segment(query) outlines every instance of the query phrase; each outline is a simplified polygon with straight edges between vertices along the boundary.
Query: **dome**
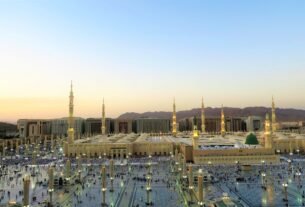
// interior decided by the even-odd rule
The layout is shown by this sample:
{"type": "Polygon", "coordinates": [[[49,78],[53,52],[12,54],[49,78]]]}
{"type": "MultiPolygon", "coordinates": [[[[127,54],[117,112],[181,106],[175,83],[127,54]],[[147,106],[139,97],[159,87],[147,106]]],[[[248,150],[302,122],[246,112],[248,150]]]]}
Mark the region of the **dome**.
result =
{"type": "Polygon", "coordinates": [[[259,143],[257,139],[256,135],[255,135],[252,133],[251,133],[246,137],[246,141],[245,144],[252,145],[258,145],[259,143]]]}

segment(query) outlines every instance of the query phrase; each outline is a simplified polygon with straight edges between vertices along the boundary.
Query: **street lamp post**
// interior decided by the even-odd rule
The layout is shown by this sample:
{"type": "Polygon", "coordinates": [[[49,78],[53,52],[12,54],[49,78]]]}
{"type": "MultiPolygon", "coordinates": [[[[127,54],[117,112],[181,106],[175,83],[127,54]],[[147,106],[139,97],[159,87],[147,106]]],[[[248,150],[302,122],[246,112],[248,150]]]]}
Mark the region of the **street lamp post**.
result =
{"type": "Polygon", "coordinates": [[[300,185],[301,181],[301,174],[302,176],[301,172],[297,172],[296,174],[298,181],[298,186],[300,189],[301,185],[301,183],[300,185]]]}
{"type": "Polygon", "coordinates": [[[146,190],[147,196],[146,205],[150,205],[152,204],[150,196],[151,188],[151,181],[152,177],[151,166],[152,162],[151,164],[151,155],[149,155],[148,170],[147,176],[146,177],[147,181],[146,186],[146,190]]]}
{"type": "Polygon", "coordinates": [[[54,171],[53,167],[50,167],[48,172],[49,176],[48,189],[48,190],[50,197],[50,202],[49,200],[50,206],[54,206],[52,204],[52,196],[54,189],[54,171]]]}
{"type": "Polygon", "coordinates": [[[103,157],[106,163],[107,158],[107,155],[104,151],[103,156],[105,157],[103,157]]]}
{"type": "Polygon", "coordinates": [[[174,173],[174,169],[175,165],[174,154],[173,156],[172,152],[170,152],[171,156],[171,162],[170,160],[171,166],[171,173],[174,173]]]}
{"type": "Polygon", "coordinates": [[[284,197],[285,195],[284,200],[286,202],[288,202],[288,198],[287,193],[288,183],[284,183],[282,184],[284,191],[284,197]]]}
{"type": "Polygon", "coordinates": [[[128,161],[127,159],[128,163],[128,172],[130,173],[132,170],[131,159],[131,155],[132,155],[129,151],[128,156],[128,161]]]}
{"type": "Polygon", "coordinates": [[[186,165],[185,161],[183,158],[182,171],[182,175],[183,183],[183,187],[184,189],[187,188],[187,180],[186,165]]]}
{"type": "Polygon", "coordinates": [[[262,175],[262,186],[265,187],[265,180],[266,174],[264,173],[260,174],[262,175]]]}
{"type": "Polygon", "coordinates": [[[114,162],[112,158],[110,161],[110,179],[111,183],[110,192],[113,192],[114,190],[113,186],[114,178],[114,162]]]}
{"type": "Polygon", "coordinates": [[[150,197],[150,193],[151,189],[150,185],[147,185],[146,188],[147,198],[146,205],[151,205],[150,197]]]}
{"type": "Polygon", "coordinates": [[[194,190],[193,181],[193,176],[192,165],[191,163],[188,167],[189,171],[188,169],[188,177],[189,175],[188,179],[189,183],[189,187],[187,188],[189,188],[189,192],[191,199],[192,202],[193,198],[193,188],[194,190]]]}
{"type": "Polygon", "coordinates": [[[68,185],[70,183],[71,173],[71,161],[68,159],[67,159],[65,167],[65,178],[68,185]]]}
{"type": "Polygon", "coordinates": [[[30,178],[29,176],[25,176],[24,180],[23,181],[23,192],[24,190],[23,196],[24,194],[23,203],[23,207],[30,207],[30,197],[29,199],[30,195],[30,178]]]}
{"type": "Polygon", "coordinates": [[[81,171],[82,173],[81,164],[81,157],[78,157],[77,155],[76,159],[77,163],[78,175],[78,179],[81,184],[81,171]]]}
{"type": "Polygon", "coordinates": [[[289,159],[287,160],[288,164],[288,170],[290,173],[291,169],[291,160],[289,159]]]}
{"type": "Polygon", "coordinates": [[[107,189],[106,186],[106,169],[104,164],[102,167],[102,171],[101,169],[102,173],[102,206],[107,206],[106,203],[106,199],[105,194],[107,189]]]}
{"type": "Polygon", "coordinates": [[[202,169],[199,169],[198,174],[198,206],[203,206],[203,178],[202,169]]]}

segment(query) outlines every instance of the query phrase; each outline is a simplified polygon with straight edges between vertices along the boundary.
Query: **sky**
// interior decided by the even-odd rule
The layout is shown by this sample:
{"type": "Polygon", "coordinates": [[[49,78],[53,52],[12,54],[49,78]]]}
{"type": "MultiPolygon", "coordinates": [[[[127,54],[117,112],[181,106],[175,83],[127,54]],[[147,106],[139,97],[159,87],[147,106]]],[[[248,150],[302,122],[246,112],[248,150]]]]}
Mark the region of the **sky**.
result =
{"type": "Polygon", "coordinates": [[[218,107],[222,104],[229,107],[270,106],[272,94],[275,98],[277,107],[305,109],[305,1],[259,0],[254,1],[200,0],[88,0],[84,1],[70,0],[0,0],[0,121],[16,122],[19,118],[55,118],[68,116],[68,101],[70,81],[73,80],[75,100],[75,116],[88,117],[101,117],[102,99],[105,99],[107,117],[116,117],[125,112],[171,111],[174,96],[178,111],[200,107],[202,96],[206,106],[218,107]]]}

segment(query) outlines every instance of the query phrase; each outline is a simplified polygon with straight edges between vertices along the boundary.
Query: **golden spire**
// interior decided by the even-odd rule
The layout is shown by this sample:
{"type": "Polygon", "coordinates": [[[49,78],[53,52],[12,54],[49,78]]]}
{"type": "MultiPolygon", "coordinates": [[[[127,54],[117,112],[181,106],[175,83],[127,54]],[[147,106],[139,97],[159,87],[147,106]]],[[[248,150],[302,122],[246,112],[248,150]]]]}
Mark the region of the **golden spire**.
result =
{"type": "Polygon", "coordinates": [[[202,133],[205,133],[205,118],[204,105],[203,96],[202,98],[201,113],[201,129],[202,133]]]}
{"type": "Polygon", "coordinates": [[[175,99],[174,97],[173,103],[173,107],[172,122],[172,132],[173,136],[176,136],[177,132],[176,123],[176,110],[175,99]]]}
{"type": "Polygon", "coordinates": [[[272,118],[271,116],[272,120],[272,126],[271,124],[272,129],[272,132],[275,132],[277,129],[276,117],[275,110],[275,105],[273,95],[272,97],[272,118]]]}
{"type": "Polygon", "coordinates": [[[193,137],[192,139],[193,143],[193,147],[194,149],[198,149],[198,142],[199,134],[197,128],[197,119],[196,115],[193,119],[193,137]]]}
{"type": "Polygon", "coordinates": [[[69,110],[68,127],[68,142],[69,144],[73,144],[74,142],[74,120],[73,116],[74,108],[74,100],[73,89],[72,80],[71,83],[70,89],[69,104],[69,110]]]}
{"type": "Polygon", "coordinates": [[[270,123],[269,114],[267,113],[265,117],[265,134],[270,134],[271,133],[270,130],[270,123]]]}
{"type": "Polygon", "coordinates": [[[225,118],[223,105],[222,104],[221,115],[221,135],[224,137],[226,133],[225,124],[225,118]]]}
{"type": "Polygon", "coordinates": [[[104,99],[103,97],[102,112],[102,120],[101,131],[103,135],[106,134],[106,127],[105,112],[105,108],[104,99]]]}

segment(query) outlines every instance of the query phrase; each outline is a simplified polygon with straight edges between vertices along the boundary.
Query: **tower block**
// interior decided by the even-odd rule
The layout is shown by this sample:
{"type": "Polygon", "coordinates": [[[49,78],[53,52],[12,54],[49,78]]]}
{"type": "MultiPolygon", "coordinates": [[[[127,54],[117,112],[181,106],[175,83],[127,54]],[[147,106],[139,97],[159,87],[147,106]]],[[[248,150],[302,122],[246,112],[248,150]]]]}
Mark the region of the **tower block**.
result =
{"type": "Polygon", "coordinates": [[[272,149],[273,147],[272,133],[270,123],[269,114],[266,114],[265,125],[265,133],[264,131],[265,139],[265,148],[272,149]]]}
{"type": "Polygon", "coordinates": [[[195,115],[194,119],[193,124],[194,122],[193,127],[193,136],[192,141],[193,147],[194,149],[198,149],[198,143],[199,135],[197,127],[197,119],[195,115]]]}

